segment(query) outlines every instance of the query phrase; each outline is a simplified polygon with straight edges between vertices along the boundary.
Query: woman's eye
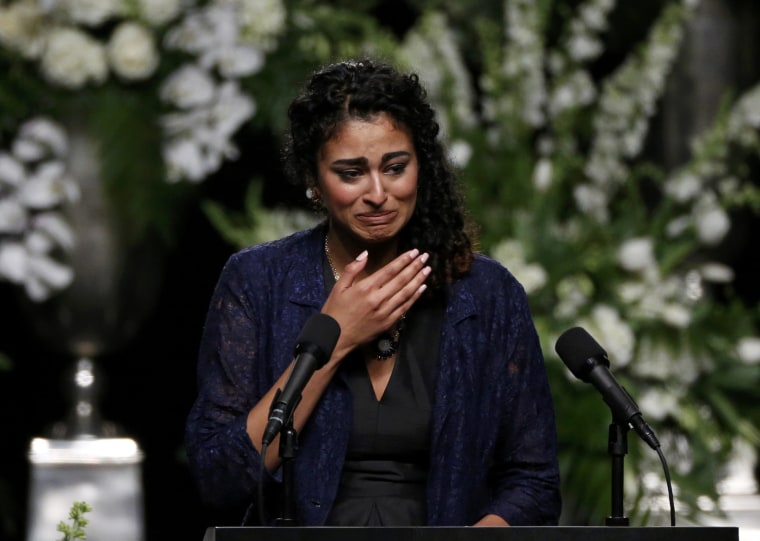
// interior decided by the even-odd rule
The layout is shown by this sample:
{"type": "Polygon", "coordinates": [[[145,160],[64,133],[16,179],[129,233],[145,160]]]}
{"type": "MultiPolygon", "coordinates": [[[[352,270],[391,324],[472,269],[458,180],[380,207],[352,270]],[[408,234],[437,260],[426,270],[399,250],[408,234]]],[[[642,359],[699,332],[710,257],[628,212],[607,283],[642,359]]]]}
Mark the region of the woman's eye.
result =
{"type": "Polygon", "coordinates": [[[353,179],[358,177],[362,174],[360,170],[352,169],[346,169],[348,170],[343,170],[337,171],[337,173],[341,178],[348,179],[353,179]]]}
{"type": "Polygon", "coordinates": [[[400,163],[396,164],[393,164],[388,167],[387,170],[389,174],[393,174],[398,175],[403,173],[406,168],[407,163],[400,163]]]}

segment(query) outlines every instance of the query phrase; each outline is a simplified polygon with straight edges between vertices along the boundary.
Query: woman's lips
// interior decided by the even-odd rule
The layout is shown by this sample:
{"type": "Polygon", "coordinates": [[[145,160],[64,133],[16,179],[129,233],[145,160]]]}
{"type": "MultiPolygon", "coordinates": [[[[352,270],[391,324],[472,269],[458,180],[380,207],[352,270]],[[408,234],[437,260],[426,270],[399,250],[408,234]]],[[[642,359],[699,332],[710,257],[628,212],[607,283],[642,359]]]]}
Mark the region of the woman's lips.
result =
{"type": "Polygon", "coordinates": [[[368,225],[383,225],[392,222],[397,216],[397,211],[383,211],[381,212],[362,213],[357,215],[358,220],[368,225]]]}

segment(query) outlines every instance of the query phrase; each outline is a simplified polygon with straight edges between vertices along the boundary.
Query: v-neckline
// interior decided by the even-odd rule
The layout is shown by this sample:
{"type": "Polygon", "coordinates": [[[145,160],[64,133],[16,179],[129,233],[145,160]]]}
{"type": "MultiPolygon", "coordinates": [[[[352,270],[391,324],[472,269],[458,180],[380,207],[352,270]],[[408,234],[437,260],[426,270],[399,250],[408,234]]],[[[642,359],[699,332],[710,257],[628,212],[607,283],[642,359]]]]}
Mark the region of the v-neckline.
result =
{"type": "Polygon", "coordinates": [[[381,361],[364,361],[364,374],[370,390],[374,399],[377,404],[381,404],[389,389],[394,378],[399,360],[400,356],[398,352],[394,358],[381,361]],[[369,363],[381,363],[383,364],[390,363],[394,364],[391,368],[384,386],[379,394],[375,388],[370,370],[369,363]]]}

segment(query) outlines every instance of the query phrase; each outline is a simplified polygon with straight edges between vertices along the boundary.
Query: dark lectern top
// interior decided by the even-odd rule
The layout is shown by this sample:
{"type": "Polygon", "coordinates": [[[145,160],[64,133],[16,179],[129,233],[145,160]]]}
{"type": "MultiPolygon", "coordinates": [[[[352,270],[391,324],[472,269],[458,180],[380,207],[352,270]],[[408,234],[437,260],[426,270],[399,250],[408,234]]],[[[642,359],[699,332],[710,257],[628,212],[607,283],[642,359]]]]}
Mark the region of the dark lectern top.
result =
{"type": "Polygon", "coordinates": [[[577,526],[558,526],[554,527],[399,527],[211,527],[207,529],[203,541],[400,541],[738,541],[738,527],[638,527],[622,526],[618,527],[600,526],[583,527],[577,526]]]}

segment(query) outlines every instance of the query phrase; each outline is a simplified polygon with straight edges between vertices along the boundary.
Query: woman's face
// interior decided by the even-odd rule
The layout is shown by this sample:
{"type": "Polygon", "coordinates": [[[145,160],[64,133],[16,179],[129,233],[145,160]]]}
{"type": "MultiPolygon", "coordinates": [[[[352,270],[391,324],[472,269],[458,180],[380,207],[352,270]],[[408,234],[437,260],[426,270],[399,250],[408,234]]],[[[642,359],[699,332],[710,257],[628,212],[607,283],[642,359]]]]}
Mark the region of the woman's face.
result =
{"type": "Polygon", "coordinates": [[[393,239],[408,222],[413,214],[416,203],[418,175],[418,163],[411,136],[404,127],[395,127],[391,118],[384,113],[369,120],[350,119],[343,123],[335,135],[324,144],[318,157],[318,186],[333,227],[353,235],[358,242],[377,243],[393,239]]]}

